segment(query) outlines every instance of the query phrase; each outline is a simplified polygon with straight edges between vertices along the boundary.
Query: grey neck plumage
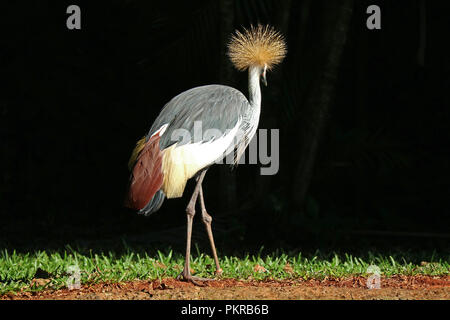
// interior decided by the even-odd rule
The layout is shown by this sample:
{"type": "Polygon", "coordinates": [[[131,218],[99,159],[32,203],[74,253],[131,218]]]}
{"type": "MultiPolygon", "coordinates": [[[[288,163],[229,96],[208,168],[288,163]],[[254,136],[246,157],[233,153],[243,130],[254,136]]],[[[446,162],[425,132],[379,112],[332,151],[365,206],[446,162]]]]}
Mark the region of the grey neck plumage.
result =
{"type": "Polygon", "coordinates": [[[262,70],[262,68],[258,66],[251,66],[249,69],[249,101],[252,106],[256,108],[260,108],[261,104],[261,98],[260,81],[260,77],[262,70]]]}

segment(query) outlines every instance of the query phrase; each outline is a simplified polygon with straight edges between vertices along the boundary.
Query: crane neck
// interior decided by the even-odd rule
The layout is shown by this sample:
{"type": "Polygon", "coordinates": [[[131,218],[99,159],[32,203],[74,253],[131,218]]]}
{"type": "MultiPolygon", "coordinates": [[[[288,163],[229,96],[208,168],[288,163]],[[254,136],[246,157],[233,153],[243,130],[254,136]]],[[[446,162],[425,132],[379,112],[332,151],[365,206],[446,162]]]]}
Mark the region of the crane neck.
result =
{"type": "Polygon", "coordinates": [[[249,69],[249,100],[250,104],[254,107],[260,108],[261,104],[261,98],[260,81],[260,77],[262,70],[262,68],[258,66],[250,66],[249,69]]]}

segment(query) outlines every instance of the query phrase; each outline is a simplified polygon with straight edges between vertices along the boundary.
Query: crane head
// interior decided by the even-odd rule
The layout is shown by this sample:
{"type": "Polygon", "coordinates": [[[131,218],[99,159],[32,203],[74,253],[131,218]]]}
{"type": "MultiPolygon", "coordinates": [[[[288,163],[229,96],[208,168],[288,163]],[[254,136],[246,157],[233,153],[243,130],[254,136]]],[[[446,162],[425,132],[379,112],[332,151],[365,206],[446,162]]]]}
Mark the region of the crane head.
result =
{"type": "Polygon", "coordinates": [[[266,71],[271,69],[282,61],[285,56],[287,51],[286,44],[282,35],[272,27],[268,25],[265,26],[259,25],[256,27],[251,25],[250,29],[244,29],[244,32],[236,31],[231,37],[228,47],[228,54],[233,64],[238,70],[243,71],[252,66],[258,66],[264,70],[261,78],[264,84],[266,71]]]}

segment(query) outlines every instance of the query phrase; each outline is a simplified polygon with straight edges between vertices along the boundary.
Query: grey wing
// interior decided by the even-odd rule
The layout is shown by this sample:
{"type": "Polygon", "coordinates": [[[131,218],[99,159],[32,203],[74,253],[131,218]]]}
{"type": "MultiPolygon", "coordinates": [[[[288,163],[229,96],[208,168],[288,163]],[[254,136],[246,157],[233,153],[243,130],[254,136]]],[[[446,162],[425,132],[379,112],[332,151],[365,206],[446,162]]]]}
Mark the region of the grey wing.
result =
{"type": "MultiPolygon", "coordinates": [[[[206,85],[208,86],[197,87],[186,91],[178,95],[165,105],[149,131],[148,136],[149,137],[164,125],[168,125],[160,140],[160,146],[161,150],[166,148],[175,143],[179,145],[201,141],[210,141],[219,138],[240,123],[240,129],[246,129],[245,121],[250,108],[250,104],[244,95],[239,91],[231,87],[220,85],[206,85]]],[[[246,147],[248,143],[244,133],[244,137],[233,140],[231,148],[241,149],[246,147]],[[245,143],[245,146],[240,144],[245,143]]]]}

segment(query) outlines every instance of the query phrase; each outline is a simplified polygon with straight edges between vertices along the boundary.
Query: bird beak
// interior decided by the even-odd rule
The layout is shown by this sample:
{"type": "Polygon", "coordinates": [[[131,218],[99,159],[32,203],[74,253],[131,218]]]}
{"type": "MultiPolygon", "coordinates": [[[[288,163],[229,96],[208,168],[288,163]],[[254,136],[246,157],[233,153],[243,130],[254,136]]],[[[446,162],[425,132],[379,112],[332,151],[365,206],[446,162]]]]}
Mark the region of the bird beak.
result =
{"type": "Polygon", "coordinates": [[[261,77],[261,80],[265,87],[266,85],[267,87],[266,73],[264,72],[261,77]]]}

